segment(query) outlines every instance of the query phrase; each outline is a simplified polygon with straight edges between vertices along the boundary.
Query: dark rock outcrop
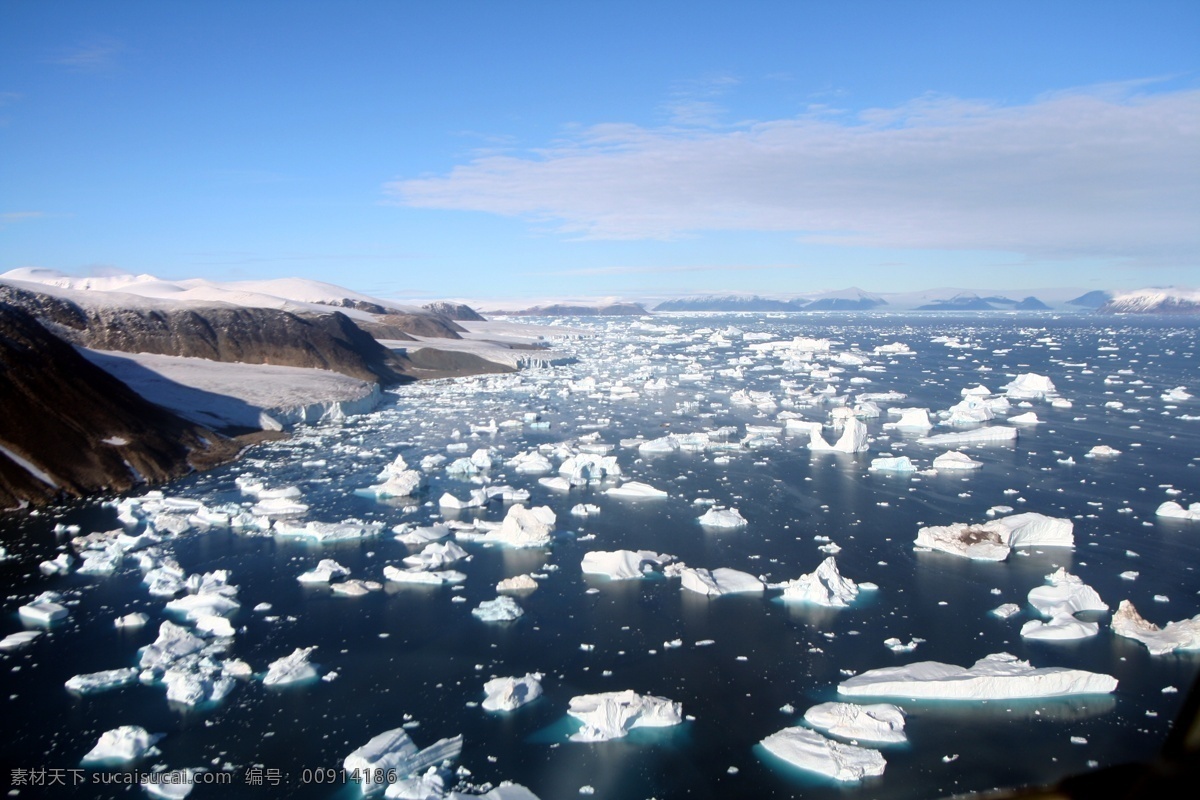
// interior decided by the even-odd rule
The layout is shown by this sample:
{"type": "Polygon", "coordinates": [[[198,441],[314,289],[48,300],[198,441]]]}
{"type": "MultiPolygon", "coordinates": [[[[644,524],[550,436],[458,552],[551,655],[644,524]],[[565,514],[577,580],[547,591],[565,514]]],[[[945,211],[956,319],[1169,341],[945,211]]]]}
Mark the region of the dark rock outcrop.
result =
{"type": "Polygon", "coordinates": [[[466,304],[439,301],[422,306],[424,309],[454,321],[486,321],[484,317],[466,304]]]}
{"type": "Polygon", "coordinates": [[[465,330],[446,316],[431,314],[404,314],[393,311],[385,315],[379,316],[370,321],[361,321],[356,324],[366,332],[378,339],[413,340],[413,336],[454,339],[460,339],[459,333],[465,330]]]}
{"type": "Polygon", "coordinates": [[[217,305],[200,307],[164,304],[161,308],[145,307],[83,306],[47,294],[0,284],[0,300],[28,311],[69,342],[93,349],[196,357],[219,361],[267,364],[326,369],[364,380],[392,384],[407,381],[405,359],[384,347],[343,313],[303,314],[274,309],[217,305]]]}
{"type": "Polygon", "coordinates": [[[83,358],[71,345],[51,332],[28,311],[0,301],[0,447],[0,508],[13,508],[28,503],[36,505],[63,496],[80,496],[91,492],[127,490],[141,483],[158,484],[236,457],[239,444],[186,421],[140,397],[127,386],[83,358]]]}

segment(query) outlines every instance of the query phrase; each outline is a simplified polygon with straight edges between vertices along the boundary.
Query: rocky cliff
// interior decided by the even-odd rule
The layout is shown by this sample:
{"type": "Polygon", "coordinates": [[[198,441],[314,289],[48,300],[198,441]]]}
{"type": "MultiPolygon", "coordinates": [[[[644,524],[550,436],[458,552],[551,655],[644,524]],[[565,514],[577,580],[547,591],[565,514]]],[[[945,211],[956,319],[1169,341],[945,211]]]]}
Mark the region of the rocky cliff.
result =
{"type": "Polygon", "coordinates": [[[79,496],[90,492],[127,490],[140,483],[160,483],[234,458],[239,447],[236,443],[182,419],[140,397],[121,382],[83,358],[70,344],[53,334],[28,311],[0,301],[0,464],[0,509],[40,503],[62,496],[79,496]]]}
{"type": "Polygon", "coordinates": [[[109,305],[84,306],[55,296],[0,283],[0,301],[28,311],[69,342],[93,349],[198,357],[217,361],[268,364],[325,369],[370,381],[393,384],[409,380],[407,360],[384,347],[342,313],[313,314],[219,304],[204,306],[163,304],[159,307],[143,305],[128,307],[109,305]]]}

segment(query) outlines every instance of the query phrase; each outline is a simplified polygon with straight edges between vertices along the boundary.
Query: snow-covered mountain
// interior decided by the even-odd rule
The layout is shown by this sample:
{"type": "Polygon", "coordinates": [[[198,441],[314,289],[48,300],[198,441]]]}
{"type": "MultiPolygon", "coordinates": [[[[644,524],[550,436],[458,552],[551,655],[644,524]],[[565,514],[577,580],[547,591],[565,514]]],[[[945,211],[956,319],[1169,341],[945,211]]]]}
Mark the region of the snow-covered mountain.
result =
{"type": "Polygon", "coordinates": [[[1178,314],[1200,314],[1200,290],[1171,287],[1166,288],[1148,288],[1118,294],[1098,309],[1100,313],[1178,314]]]}

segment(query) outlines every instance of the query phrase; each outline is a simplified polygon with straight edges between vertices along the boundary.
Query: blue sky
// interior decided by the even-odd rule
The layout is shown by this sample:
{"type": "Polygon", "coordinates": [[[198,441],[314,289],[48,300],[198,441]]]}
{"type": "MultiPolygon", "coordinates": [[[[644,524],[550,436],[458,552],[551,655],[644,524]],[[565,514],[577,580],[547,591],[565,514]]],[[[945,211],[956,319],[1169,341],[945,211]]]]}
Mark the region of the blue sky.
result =
{"type": "Polygon", "coordinates": [[[220,279],[308,276],[379,295],[413,298],[653,297],[731,291],[782,295],[856,285],[875,292],[933,288],[1122,288],[1200,284],[1200,3],[1194,2],[549,2],[0,2],[0,270],[39,265],[77,274],[122,271],[220,279]]]}

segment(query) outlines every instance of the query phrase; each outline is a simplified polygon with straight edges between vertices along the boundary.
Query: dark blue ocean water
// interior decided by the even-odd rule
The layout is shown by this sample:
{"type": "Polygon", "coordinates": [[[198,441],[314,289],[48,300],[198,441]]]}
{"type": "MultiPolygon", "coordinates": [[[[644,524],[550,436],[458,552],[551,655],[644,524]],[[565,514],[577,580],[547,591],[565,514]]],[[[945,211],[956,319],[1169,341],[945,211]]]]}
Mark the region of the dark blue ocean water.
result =
{"type": "MultiPolygon", "coordinates": [[[[160,687],[137,685],[80,699],[62,686],[73,674],[136,665],[138,648],[155,639],[164,601],[148,596],[133,560],[111,577],[42,576],[36,564],[65,548],[53,524],[79,524],[85,533],[116,528],[115,510],[92,501],[0,520],[10,558],[0,563],[6,594],[1,636],[23,629],[15,609],[43,590],[64,592],[73,614],[25,649],[0,655],[0,704],[6,729],[0,783],[11,784],[14,769],[74,769],[102,732],[127,723],[165,734],[157,754],[138,766],[230,770],[232,786],[197,786],[192,797],[357,797],[357,788],[302,783],[306,770],[333,767],[372,736],[408,721],[418,746],[462,732],[470,782],[521,782],[544,799],[574,797],[587,785],[603,798],[839,797],[917,798],[1035,783],[1155,754],[1200,667],[1200,653],[1157,656],[1108,630],[1079,642],[1034,642],[1019,637],[1020,624],[1036,616],[1024,597],[1059,566],[1081,577],[1114,609],[1125,598],[1157,624],[1200,614],[1200,523],[1163,520],[1153,513],[1162,501],[1200,502],[1200,400],[1166,401],[1161,394],[1180,385],[1195,395],[1198,326],[1174,320],[1006,315],[969,318],[883,315],[655,317],[651,320],[569,321],[596,334],[558,345],[580,359],[571,366],[405,387],[379,412],[257,448],[235,464],[164,487],[169,496],[249,504],[233,481],[242,474],[302,490],[311,520],[336,521],[352,517],[386,523],[381,537],[321,547],[218,528],[188,532],[165,546],[190,574],[226,568],[240,590],[233,655],[259,671],[297,647],[317,646],[313,661],[338,679],[275,689],[243,681],[215,708],[171,709],[160,687]],[[352,600],[294,580],[322,558],[334,558],[362,579],[382,580],[382,569],[414,551],[391,538],[391,525],[438,520],[437,498],[446,490],[464,498],[473,485],[432,470],[418,500],[381,502],[355,494],[399,453],[412,465],[457,441],[503,457],[592,434],[615,448],[624,475],[670,492],[665,500],[635,502],[606,497],[600,485],[556,493],[500,464],[487,477],[524,489],[557,513],[559,537],[550,548],[517,551],[471,544],[463,588],[396,586],[352,600]],[[907,454],[923,469],[946,448],[920,445],[913,434],[882,430],[888,416],[867,421],[872,449],[857,455],[809,452],[801,436],[762,449],[644,456],[618,442],[725,426],[782,425],[773,413],[730,404],[730,393],[743,388],[785,398],[784,384],[833,386],[838,394],[899,390],[907,399],[880,405],[945,410],[979,382],[994,391],[1026,371],[1048,375],[1072,408],[1031,401],[1041,424],[1026,427],[1015,442],[964,449],[985,466],[979,471],[905,477],[867,472],[872,457],[907,454]],[[761,752],[757,741],[799,720],[807,707],[833,698],[846,674],[927,659],[965,665],[996,651],[1012,653],[1039,666],[1066,666],[1107,673],[1121,681],[1114,695],[1012,702],[894,701],[907,711],[908,744],[881,747],[888,763],[884,776],[846,785],[807,775],[761,752]],[[580,559],[587,550],[653,549],[700,567],[731,567],[781,582],[811,571],[826,557],[823,536],[838,544],[841,574],[880,586],[844,610],[783,604],[766,595],[704,598],[663,577],[618,583],[580,574],[580,559]],[[1076,548],[1033,548],[998,564],[912,550],[919,526],[984,521],[998,504],[1074,520],[1076,548]],[[628,688],[677,700],[691,719],[681,726],[591,745],[568,742],[567,702],[575,695],[628,688]],[[832,339],[832,383],[788,371],[777,356],[759,356],[739,332],[832,339]],[[511,624],[484,624],[469,614],[503,578],[529,572],[546,575],[536,592],[518,599],[526,614],[511,624]],[[542,671],[544,697],[508,715],[478,709],[486,679],[542,671]],[[737,507],[750,525],[722,533],[699,527],[697,497],[737,507]],[[833,358],[896,341],[910,345],[915,356],[871,356],[865,369],[833,358]],[[472,437],[469,425],[516,419],[535,412],[549,428],[522,425],[472,437]],[[117,631],[111,619],[138,609],[152,618],[143,630],[117,631]],[[251,768],[278,770],[278,787],[245,786],[251,768]],[[883,640],[924,638],[913,653],[892,653],[883,640]],[[1005,621],[986,613],[1004,601],[1019,604],[1023,612],[1005,621]],[[600,515],[579,519],[567,511],[582,501],[601,506],[600,515]],[[1083,457],[1097,443],[1122,451],[1113,460],[1083,457]],[[667,378],[665,393],[641,391],[649,378],[667,378]],[[595,377],[595,391],[570,391],[569,382],[595,377]],[[619,381],[639,391],[636,399],[612,396],[619,381]],[[250,610],[270,602],[270,616],[250,610]]],[[[129,789],[88,786],[20,789],[19,797],[126,797],[129,789]]],[[[829,406],[792,409],[807,419],[827,421],[829,406]]],[[[500,521],[504,505],[458,515],[500,521]]]]}

